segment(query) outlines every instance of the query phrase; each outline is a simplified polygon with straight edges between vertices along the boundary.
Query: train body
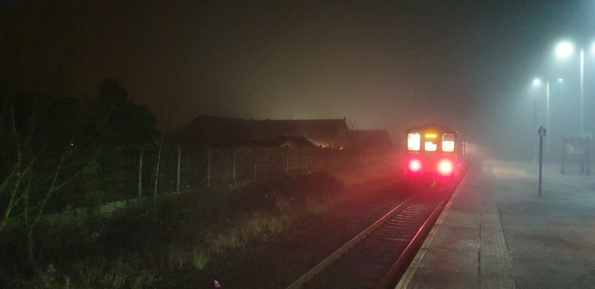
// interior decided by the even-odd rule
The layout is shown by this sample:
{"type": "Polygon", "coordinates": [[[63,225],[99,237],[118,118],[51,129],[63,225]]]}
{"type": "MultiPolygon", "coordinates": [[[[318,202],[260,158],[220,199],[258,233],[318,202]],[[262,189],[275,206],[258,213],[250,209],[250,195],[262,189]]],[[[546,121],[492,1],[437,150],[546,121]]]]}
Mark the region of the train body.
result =
{"type": "Polygon", "coordinates": [[[470,146],[457,131],[445,125],[429,123],[413,127],[406,130],[406,142],[405,171],[409,180],[416,183],[435,184],[438,182],[451,182],[457,179],[464,169],[465,159],[470,150],[470,146]]]}

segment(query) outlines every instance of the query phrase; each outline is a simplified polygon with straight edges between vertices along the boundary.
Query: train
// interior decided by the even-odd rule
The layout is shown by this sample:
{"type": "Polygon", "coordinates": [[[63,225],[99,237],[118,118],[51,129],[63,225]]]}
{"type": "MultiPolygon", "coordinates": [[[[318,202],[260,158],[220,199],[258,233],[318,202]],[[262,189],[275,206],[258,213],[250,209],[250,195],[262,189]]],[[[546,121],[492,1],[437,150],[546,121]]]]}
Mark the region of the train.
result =
{"type": "Polygon", "coordinates": [[[472,149],[470,144],[457,130],[445,125],[433,123],[427,123],[405,129],[406,137],[405,172],[408,179],[411,183],[419,185],[433,185],[449,183],[454,183],[462,175],[469,160],[468,157],[472,149]]]}

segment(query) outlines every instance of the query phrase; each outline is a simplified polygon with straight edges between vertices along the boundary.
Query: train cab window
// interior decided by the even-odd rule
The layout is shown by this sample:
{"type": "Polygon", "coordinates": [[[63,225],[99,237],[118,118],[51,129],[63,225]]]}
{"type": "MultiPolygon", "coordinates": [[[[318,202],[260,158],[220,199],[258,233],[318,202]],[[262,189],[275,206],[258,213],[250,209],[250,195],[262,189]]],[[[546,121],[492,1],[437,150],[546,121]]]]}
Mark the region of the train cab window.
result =
{"type": "Polygon", "coordinates": [[[420,149],[420,142],[421,138],[419,133],[409,133],[408,136],[408,143],[407,143],[409,152],[410,151],[419,151],[420,149]]]}
{"type": "Polygon", "coordinates": [[[436,151],[438,146],[437,143],[437,135],[433,133],[427,133],[425,135],[424,150],[429,152],[430,151],[436,151]]]}
{"type": "Polygon", "coordinates": [[[443,134],[442,139],[442,151],[445,152],[454,152],[455,146],[455,138],[454,134],[443,134]]]}
{"type": "Polygon", "coordinates": [[[437,145],[434,141],[428,140],[425,143],[424,147],[425,151],[436,151],[437,149],[437,145]]]}

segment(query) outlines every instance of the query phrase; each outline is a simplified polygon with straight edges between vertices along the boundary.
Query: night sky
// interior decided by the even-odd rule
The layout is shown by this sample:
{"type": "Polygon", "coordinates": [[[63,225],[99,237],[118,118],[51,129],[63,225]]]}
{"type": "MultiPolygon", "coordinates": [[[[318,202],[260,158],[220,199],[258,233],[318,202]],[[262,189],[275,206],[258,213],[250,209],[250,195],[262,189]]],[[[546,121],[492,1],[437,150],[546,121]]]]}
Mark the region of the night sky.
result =
{"type": "MultiPolygon", "coordinates": [[[[178,128],[200,114],[259,119],[347,118],[348,126],[357,129],[388,129],[395,142],[406,127],[434,120],[455,127],[482,143],[495,145],[494,150],[515,151],[514,143],[527,143],[536,141],[535,125],[544,124],[544,97],[529,86],[535,76],[549,78],[564,77],[566,88],[552,91],[551,120],[557,120],[551,131],[557,137],[577,127],[578,57],[563,65],[554,63],[554,45],[562,39],[569,39],[586,46],[595,38],[595,1],[222,1],[0,1],[0,59],[3,90],[70,96],[95,95],[99,82],[105,77],[118,77],[136,103],[145,104],[159,117],[160,128],[168,130],[178,128]],[[554,98],[554,92],[567,95],[566,99],[554,98]]],[[[595,87],[588,79],[595,79],[595,57],[590,65],[586,56],[585,128],[591,131],[594,123],[595,87]]]]}

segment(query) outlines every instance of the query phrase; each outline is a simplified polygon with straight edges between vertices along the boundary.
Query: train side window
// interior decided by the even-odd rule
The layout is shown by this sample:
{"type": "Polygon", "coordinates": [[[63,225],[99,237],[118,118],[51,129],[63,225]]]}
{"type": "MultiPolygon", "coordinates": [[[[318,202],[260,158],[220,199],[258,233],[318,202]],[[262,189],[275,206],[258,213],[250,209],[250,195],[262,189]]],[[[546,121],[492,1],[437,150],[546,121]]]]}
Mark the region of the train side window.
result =
{"type": "Polygon", "coordinates": [[[455,148],[455,138],[454,134],[443,134],[442,139],[442,151],[445,152],[454,152],[455,148]]]}
{"type": "Polygon", "coordinates": [[[408,150],[411,151],[419,151],[420,149],[420,142],[421,138],[419,133],[409,133],[408,136],[408,144],[407,142],[408,150]]]}

